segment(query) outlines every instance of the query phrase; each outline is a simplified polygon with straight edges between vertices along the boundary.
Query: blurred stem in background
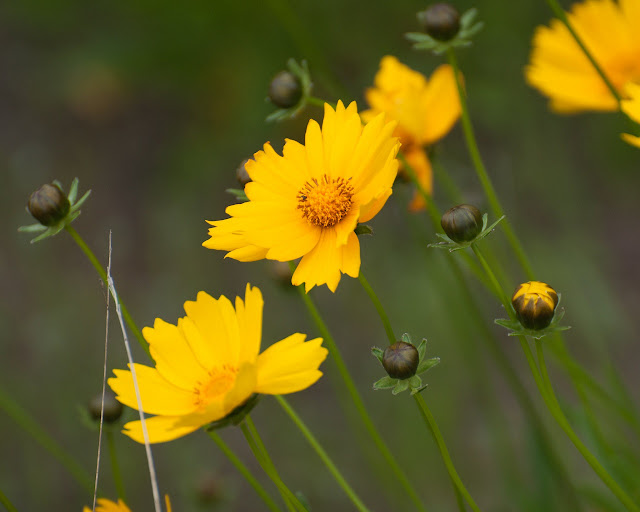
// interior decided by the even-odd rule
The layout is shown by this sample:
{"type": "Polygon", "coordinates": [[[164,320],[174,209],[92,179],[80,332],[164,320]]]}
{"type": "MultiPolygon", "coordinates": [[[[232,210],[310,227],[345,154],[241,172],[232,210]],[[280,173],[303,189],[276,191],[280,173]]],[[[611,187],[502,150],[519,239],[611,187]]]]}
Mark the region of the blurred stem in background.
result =
{"type": "Polygon", "coordinates": [[[0,408],[6,412],[21,428],[25,432],[29,434],[32,438],[59,461],[82,487],[83,486],[92,497],[94,490],[94,481],[88,472],[48,434],[44,431],[33,417],[21,407],[0,387],[0,408]]]}
{"type": "Polygon", "coordinates": [[[2,491],[0,489],[0,504],[2,504],[7,511],[8,512],[18,512],[17,510],[2,491]]]}
{"type": "MultiPolygon", "coordinates": [[[[480,510],[462,482],[454,466],[445,442],[434,418],[420,394],[417,393],[413,395],[420,410],[421,415],[425,420],[430,431],[438,447],[454,487],[454,492],[458,498],[457,494],[460,493],[475,512],[480,512],[480,510]]],[[[358,278],[365,291],[374,305],[383,324],[390,346],[397,342],[389,319],[379,299],[360,270],[358,278]]]]}
{"type": "MultiPolygon", "coordinates": [[[[553,417],[581,454],[601,479],[627,509],[632,512],[640,512],[640,509],[610,475],[597,459],[582,442],[575,433],[559,405],[548,375],[540,341],[536,339],[536,345],[538,349],[538,364],[541,369],[537,367],[525,336],[518,335],[523,350],[537,386],[544,401],[553,417]]],[[[501,299],[502,304],[512,320],[516,320],[512,309],[508,297],[498,282],[492,270],[476,244],[472,244],[471,248],[485,270],[487,275],[494,285],[501,299]]]]}
{"type": "Polygon", "coordinates": [[[117,450],[115,445],[115,441],[112,428],[106,428],[106,434],[112,472],[112,474],[118,497],[124,501],[126,501],[126,494],[117,454],[117,450]]]}
{"type": "MultiPolygon", "coordinates": [[[[364,426],[381,454],[401,485],[407,493],[410,499],[419,510],[426,512],[425,507],[415,489],[378,432],[353,381],[334,339],[327,327],[312,299],[304,290],[304,285],[299,285],[298,291],[321,335],[324,340],[324,345],[329,351],[336,365],[341,378],[364,426]]],[[[295,265],[290,262],[290,268],[293,272],[295,265]]]]}

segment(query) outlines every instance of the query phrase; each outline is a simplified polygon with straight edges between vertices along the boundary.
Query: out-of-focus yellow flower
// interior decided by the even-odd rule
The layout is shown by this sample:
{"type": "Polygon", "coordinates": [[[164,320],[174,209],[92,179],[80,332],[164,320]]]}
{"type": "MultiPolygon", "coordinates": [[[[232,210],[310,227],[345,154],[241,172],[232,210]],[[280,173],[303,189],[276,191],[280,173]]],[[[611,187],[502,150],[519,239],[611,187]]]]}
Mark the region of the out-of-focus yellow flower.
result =
{"type": "MultiPolygon", "coordinates": [[[[640,85],[631,83],[624,89],[629,99],[621,101],[621,108],[624,113],[628,115],[631,119],[637,123],[640,123],[640,85]]],[[[623,140],[637,147],[640,147],[640,137],[625,133],[623,133],[622,136],[623,140]]]]}
{"type": "MultiPolygon", "coordinates": [[[[549,26],[538,26],[534,35],[530,62],[525,71],[527,82],[550,98],[550,108],[559,113],[573,113],[583,111],[614,111],[618,109],[617,101],[566,27],[559,19],[553,19],[549,26]]],[[[588,0],[582,3],[573,5],[571,12],[567,13],[568,20],[604,73],[622,97],[625,93],[625,87],[629,82],[640,83],[640,1],[634,0],[588,0]]]]}
{"type": "MultiPolygon", "coordinates": [[[[188,301],[183,305],[187,316],[179,319],[176,327],[157,318],[153,328],[145,327],[142,334],[149,343],[151,355],[156,363],[155,368],[134,364],[143,408],[146,413],[157,415],[145,421],[151,443],[165,442],[184,436],[209,423],[223,418],[248,400],[254,393],[271,394],[285,394],[303,390],[317,381],[322,374],[318,368],[329,352],[321,346],[322,339],[318,338],[305,342],[305,334],[296,333],[274,344],[260,354],[263,301],[260,290],[247,284],[245,301],[236,297],[235,306],[223,295],[217,300],[204,292],[199,292],[196,301],[188,301]]],[[[114,370],[116,376],[108,381],[120,401],[130,407],[138,409],[131,371],[114,370]]],[[[139,443],[144,443],[140,420],[124,424],[124,433],[139,443]]]]}
{"type": "MultiPolygon", "coordinates": [[[[131,512],[130,508],[120,499],[117,503],[107,499],[101,498],[97,500],[95,512],[131,512]]],[[[166,512],[172,512],[171,504],[168,496],[165,494],[165,500],[166,512]]],[[[83,509],[83,512],[92,512],[90,508],[85,506],[83,509]]]]}
{"type": "Polygon", "coordinates": [[[307,291],[317,285],[326,284],[332,292],[337,288],[342,272],[357,278],[360,267],[360,245],[354,230],[359,222],[367,222],[379,212],[391,194],[398,167],[396,157],[400,144],[392,134],[396,123],[386,121],[382,113],[363,127],[354,101],[346,109],[340,100],[335,111],[326,103],[322,130],[316,121],[309,120],[304,145],[288,139],[280,157],[268,143],[244,165],[252,180],[244,189],[249,201],[228,207],[225,212],[232,217],[219,221],[209,222],[213,227],[209,229],[210,239],[202,243],[206,248],[230,251],[226,256],[242,261],[253,261],[265,258],[280,261],[290,261],[302,257],[292,277],[292,284],[297,285],[304,283],[307,291]]]}
{"type": "MultiPolygon", "coordinates": [[[[394,135],[400,138],[402,151],[409,165],[413,168],[422,187],[431,195],[433,185],[431,165],[422,146],[433,144],[447,134],[460,116],[461,109],[453,69],[447,65],[440,65],[429,78],[401,63],[394,56],[386,56],[381,59],[379,70],[374,79],[374,87],[367,89],[365,96],[371,108],[361,113],[365,123],[383,111],[398,124],[394,135]]],[[[411,211],[425,208],[423,197],[416,194],[410,205],[411,211]]]]}

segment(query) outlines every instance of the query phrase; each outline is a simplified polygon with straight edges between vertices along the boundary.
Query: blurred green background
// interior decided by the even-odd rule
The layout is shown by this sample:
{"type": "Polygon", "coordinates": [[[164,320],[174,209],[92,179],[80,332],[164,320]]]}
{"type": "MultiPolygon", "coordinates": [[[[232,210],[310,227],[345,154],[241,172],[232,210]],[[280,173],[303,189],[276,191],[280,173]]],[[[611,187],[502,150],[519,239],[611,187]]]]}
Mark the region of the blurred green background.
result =
{"type": "MultiPolygon", "coordinates": [[[[441,60],[412,50],[402,34],[419,29],[414,15],[427,4],[408,0],[369,2],[266,0],[262,2],[133,0],[129,2],[25,1],[0,4],[0,226],[4,235],[0,244],[0,386],[34,416],[92,474],[98,436],[81,422],[78,410],[101,389],[106,293],[88,262],[65,233],[34,245],[15,228],[33,222],[23,208],[31,191],[56,178],[67,188],[75,176],[92,194],[74,226],[105,263],[109,230],[113,233],[113,277],[138,326],[151,325],[157,316],[174,323],[199,290],[230,296],[243,294],[246,282],[260,286],[266,298],[263,347],[296,331],[318,334],[295,291],[277,281],[270,262],[241,264],[199,246],[207,237],[205,219],[221,219],[233,199],[224,189],[237,187],[234,168],[270,140],[280,150],[285,137],[302,141],[308,116],[321,120],[321,109],[308,109],[295,120],[274,125],[263,120],[274,109],[265,99],[269,80],[291,57],[308,60],[318,97],[363,102],[364,89],[372,83],[380,58],[388,53],[428,75],[441,60]]],[[[615,113],[559,117],[548,111],[545,100],[523,82],[533,28],[552,18],[544,2],[457,1],[460,11],[475,6],[486,25],[471,48],[459,51],[472,116],[485,161],[511,221],[521,237],[540,277],[563,294],[570,351],[594,376],[612,390],[612,376],[624,383],[638,402],[640,275],[638,150],[619,141],[625,122],[615,113]]],[[[547,472],[521,408],[482,346],[442,254],[425,246],[436,239],[425,215],[405,213],[412,190],[401,184],[374,223],[375,236],[362,239],[362,270],[385,304],[397,333],[429,338],[429,353],[443,359],[427,376],[426,399],[440,423],[463,481],[485,511],[560,510],[559,493],[547,472]]],[[[455,510],[452,490],[439,454],[409,397],[370,390],[383,371],[368,349],[386,344],[383,328],[358,281],[344,277],[335,296],[325,288],[312,290],[377,424],[432,511],[455,510]]],[[[251,511],[265,508],[208,437],[201,432],[154,448],[161,490],[171,496],[175,511],[251,511]],[[206,488],[214,497],[208,504],[201,501],[206,488]]],[[[335,394],[334,364],[328,360],[322,368],[328,376],[291,400],[372,510],[410,510],[406,502],[393,497],[394,484],[380,485],[375,472],[383,471],[364,431],[346,414],[335,394]]],[[[0,488],[20,510],[80,510],[91,498],[49,455],[0,410],[0,488]]],[[[304,492],[316,511],[353,509],[274,400],[264,399],[253,416],[287,484],[304,492]]],[[[459,125],[436,149],[443,166],[463,190],[466,202],[486,206],[469,160],[459,125]]],[[[119,435],[117,441],[132,511],[151,510],[151,495],[143,447],[119,435]]],[[[470,274],[467,278],[486,319],[547,419],[517,343],[491,321],[505,314],[470,274]]],[[[608,495],[559,429],[549,422],[554,445],[578,486],[609,500],[608,495]]],[[[566,375],[551,367],[572,422],[589,444],[591,435],[566,375]]],[[[523,280],[500,231],[489,238],[515,283],[523,280]]],[[[122,368],[126,361],[116,321],[111,322],[109,368],[122,368]]],[[[621,451],[638,451],[638,443],[604,426],[615,463],[621,451]]],[[[237,429],[221,433],[265,482],[237,429]]],[[[105,495],[116,499],[106,456],[101,480],[105,495]]],[[[440,209],[452,206],[436,182],[435,197],[440,209]]],[[[137,346],[137,360],[147,362],[137,346]]]]}

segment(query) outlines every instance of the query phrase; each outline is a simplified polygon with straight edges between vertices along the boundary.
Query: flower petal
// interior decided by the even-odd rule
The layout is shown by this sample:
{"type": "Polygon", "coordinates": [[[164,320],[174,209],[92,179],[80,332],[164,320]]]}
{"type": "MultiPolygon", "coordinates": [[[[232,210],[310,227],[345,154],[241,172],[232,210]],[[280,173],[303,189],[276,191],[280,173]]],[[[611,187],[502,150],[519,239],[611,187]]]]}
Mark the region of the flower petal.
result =
{"type": "Polygon", "coordinates": [[[460,116],[461,108],[454,72],[450,65],[445,64],[438,67],[432,74],[421,98],[419,112],[424,115],[424,125],[419,143],[430,145],[444,137],[451,129],[460,116]]]}
{"type": "MultiPolygon", "coordinates": [[[[173,440],[184,436],[193,432],[205,424],[202,421],[202,415],[190,415],[186,416],[156,416],[144,419],[146,426],[150,444],[160,443],[173,440]]],[[[142,431],[141,423],[139,420],[126,423],[123,428],[123,433],[138,443],[144,444],[144,437],[142,431]]]]}
{"type": "Polygon", "coordinates": [[[337,247],[336,242],[337,238],[335,229],[327,228],[329,229],[323,229],[317,245],[307,254],[302,258],[295,271],[292,277],[292,284],[295,286],[305,283],[305,289],[307,292],[315,286],[318,285],[326,284],[331,291],[335,292],[341,277],[340,269],[341,263],[341,249],[337,247]]]}
{"type": "Polygon", "coordinates": [[[225,416],[248,400],[251,395],[256,392],[257,372],[255,364],[245,363],[240,366],[233,388],[225,394],[223,402],[223,410],[225,416]]]}
{"type": "Polygon", "coordinates": [[[244,303],[240,298],[236,298],[236,312],[239,330],[239,336],[241,343],[238,359],[239,365],[245,362],[254,363],[258,355],[260,349],[262,329],[262,320],[264,301],[260,290],[247,284],[244,303]]]}

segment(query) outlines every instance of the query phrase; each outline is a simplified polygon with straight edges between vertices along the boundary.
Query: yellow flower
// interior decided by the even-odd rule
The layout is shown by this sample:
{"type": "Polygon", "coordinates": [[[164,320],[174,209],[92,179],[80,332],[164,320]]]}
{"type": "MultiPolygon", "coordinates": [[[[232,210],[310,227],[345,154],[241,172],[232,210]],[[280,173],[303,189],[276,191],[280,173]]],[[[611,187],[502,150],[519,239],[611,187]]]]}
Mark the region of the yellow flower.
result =
{"type": "Polygon", "coordinates": [[[377,214],[390,196],[398,165],[396,158],[400,143],[392,135],[396,123],[387,123],[382,114],[363,127],[354,101],[347,108],[339,101],[335,111],[326,103],[322,130],[315,120],[309,120],[304,145],[291,140],[286,141],[282,156],[278,155],[268,142],[245,166],[252,180],[244,187],[249,202],[229,206],[225,212],[232,217],[220,221],[208,222],[215,227],[209,229],[210,239],[202,243],[206,248],[230,251],[226,256],[241,261],[253,261],[265,258],[280,261],[289,261],[302,258],[292,277],[292,284],[297,285],[304,283],[307,292],[316,285],[326,284],[332,292],[337,288],[342,272],[357,278],[360,266],[360,246],[354,230],[359,222],[367,222],[377,214]]]}
{"type": "MultiPolygon", "coordinates": [[[[632,83],[629,83],[625,89],[626,94],[630,99],[621,101],[621,108],[624,113],[637,123],[640,123],[640,85],[632,83]]],[[[624,133],[622,136],[623,140],[637,147],[640,147],[640,137],[624,133]]]]}
{"type": "MultiPolygon", "coordinates": [[[[129,508],[121,499],[117,503],[107,499],[101,498],[97,500],[97,504],[95,512],[132,512],[129,508]]],[[[168,495],[165,495],[166,512],[172,512],[171,505],[168,495]]],[[[83,512],[91,512],[90,508],[85,506],[83,509],[83,512]]]]}
{"type": "MultiPolygon", "coordinates": [[[[206,424],[224,418],[237,407],[245,403],[254,393],[271,394],[284,394],[303,390],[317,381],[322,374],[318,369],[327,354],[320,338],[305,342],[305,335],[296,333],[274,344],[260,354],[263,301],[260,290],[247,284],[245,301],[236,297],[235,306],[223,295],[217,300],[204,292],[199,292],[196,301],[188,301],[183,305],[187,316],[179,319],[176,327],[157,318],[153,328],[145,327],[142,334],[149,343],[151,355],[156,363],[155,368],[134,364],[143,408],[146,413],[157,415],[145,421],[151,443],[169,441],[188,434],[206,424]]],[[[130,370],[114,370],[116,377],[109,379],[109,384],[123,404],[138,409],[130,370]]],[[[132,421],[124,426],[124,433],[139,443],[144,442],[140,421],[132,421]]]]}
{"type": "MultiPolygon", "coordinates": [[[[415,172],[421,185],[430,195],[432,191],[432,170],[423,146],[433,144],[447,134],[460,116],[461,109],[453,69],[447,65],[441,65],[434,71],[429,80],[424,76],[401,63],[394,56],[386,56],[381,59],[380,68],[374,79],[374,87],[366,90],[366,99],[372,109],[362,112],[363,120],[368,121],[381,112],[386,113],[390,119],[396,120],[398,124],[394,134],[401,139],[403,155],[415,172]]],[[[426,207],[421,195],[416,194],[410,206],[411,211],[426,207]]]]}
{"type": "MultiPolygon", "coordinates": [[[[614,111],[618,109],[617,102],[590,62],[562,22],[554,18],[548,27],[544,26],[538,27],[534,35],[530,64],[525,71],[528,83],[550,98],[550,109],[560,113],[572,113],[591,110],[600,111],[614,111]]],[[[588,0],[583,3],[574,5],[571,12],[566,13],[570,23],[612,84],[620,94],[624,96],[624,88],[629,82],[640,83],[640,1],[634,0],[588,0]]]]}

